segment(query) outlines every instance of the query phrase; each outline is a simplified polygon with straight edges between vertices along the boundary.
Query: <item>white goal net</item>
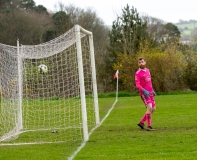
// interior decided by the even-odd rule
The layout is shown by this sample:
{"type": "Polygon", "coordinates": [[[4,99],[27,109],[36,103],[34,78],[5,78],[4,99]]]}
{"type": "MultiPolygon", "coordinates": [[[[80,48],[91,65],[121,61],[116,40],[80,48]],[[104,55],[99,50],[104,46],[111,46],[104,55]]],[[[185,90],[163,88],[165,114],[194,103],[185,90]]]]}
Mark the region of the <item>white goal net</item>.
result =
{"type": "Polygon", "coordinates": [[[43,44],[35,45],[21,45],[17,40],[17,46],[12,46],[0,44],[0,91],[1,95],[0,118],[0,144],[35,143],[49,143],[81,140],[88,141],[90,131],[99,123],[98,101],[94,54],[93,41],[93,37],[92,33],[84,29],[78,25],[76,25],[66,33],[55,39],[43,44]],[[38,66],[42,64],[46,65],[48,69],[47,73],[39,73],[38,66]]]}

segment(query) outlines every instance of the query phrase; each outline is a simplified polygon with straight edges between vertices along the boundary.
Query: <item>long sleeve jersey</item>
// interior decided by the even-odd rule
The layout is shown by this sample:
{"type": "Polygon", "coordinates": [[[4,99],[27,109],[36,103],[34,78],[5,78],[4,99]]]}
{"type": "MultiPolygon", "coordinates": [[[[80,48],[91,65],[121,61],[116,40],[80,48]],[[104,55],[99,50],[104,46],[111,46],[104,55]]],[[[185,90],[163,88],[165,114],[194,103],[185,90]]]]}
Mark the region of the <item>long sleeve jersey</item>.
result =
{"type": "Polygon", "coordinates": [[[151,76],[149,69],[145,68],[146,69],[138,69],[135,74],[135,82],[136,86],[140,91],[140,95],[143,94],[142,90],[144,89],[152,93],[153,89],[152,85],[151,76]]]}

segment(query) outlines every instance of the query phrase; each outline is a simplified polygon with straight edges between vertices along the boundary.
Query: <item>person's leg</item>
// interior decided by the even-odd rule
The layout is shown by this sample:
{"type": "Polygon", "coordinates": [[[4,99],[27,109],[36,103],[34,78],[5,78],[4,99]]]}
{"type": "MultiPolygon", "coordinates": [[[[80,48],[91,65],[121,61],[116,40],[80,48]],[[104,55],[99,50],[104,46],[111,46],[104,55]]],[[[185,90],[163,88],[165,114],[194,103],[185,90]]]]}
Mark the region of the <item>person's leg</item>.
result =
{"type": "Polygon", "coordinates": [[[153,112],[152,107],[152,103],[148,103],[146,106],[147,108],[146,114],[147,124],[149,128],[152,124],[152,114],[153,112]]]}
{"type": "Polygon", "coordinates": [[[154,95],[152,98],[151,96],[152,109],[152,115],[153,113],[156,109],[156,104],[154,99],[154,95]]]}
{"type": "Polygon", "coordinates": [[[147,119],[146,112],[140,121],[140,123],[144,124],[146,121],[147,119]]]}
{"type": "Polygon", "coordinates": [[[156,130],[152,128],[152,115],[153,113],[156,109],[155,103],[150,103],[148,104],[147,105],[147,113],[146,111],[147,115],[147,120],[148,126],[146,130],[149,131],[151,131],[156,130]]]}
{"type": "MultiPolygon", "coordinates": [[[[146,111],[144,115],[138,124],[137,125],[142,129],[144,129],[144,124],[147,120],[147,113],[146,111]]],[[[150,100],[150,98],[147,98],[143,96],[145,95],[141,95],[141,98],[144,103],[147,109],[147,104],[150,100]]]]}
{"type": "Polygon", "coordinates": [[[144,129],[144,124],[147,118],[146,114],[145,113],[143,117],[137,125],[142,129],[144,129]]]}

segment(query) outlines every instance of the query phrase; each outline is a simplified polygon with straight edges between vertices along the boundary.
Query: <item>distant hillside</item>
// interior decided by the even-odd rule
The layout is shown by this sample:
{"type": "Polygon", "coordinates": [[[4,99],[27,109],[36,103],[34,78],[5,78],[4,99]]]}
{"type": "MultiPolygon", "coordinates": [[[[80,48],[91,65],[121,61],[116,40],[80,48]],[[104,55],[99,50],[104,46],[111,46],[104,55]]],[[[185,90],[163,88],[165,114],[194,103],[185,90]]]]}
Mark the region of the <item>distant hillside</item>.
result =
{"type": "Polygon", "coordinates": [[[193,32],[196,30],[197,30],[197,21],[195,20],[192,20],[188,21],[182,21],[178,23],[174,24],[175,25],[176,25],[181,33],[182,39],[183,40],[188,41],[186,40],[190,40],[192,33],[193,32]]]}

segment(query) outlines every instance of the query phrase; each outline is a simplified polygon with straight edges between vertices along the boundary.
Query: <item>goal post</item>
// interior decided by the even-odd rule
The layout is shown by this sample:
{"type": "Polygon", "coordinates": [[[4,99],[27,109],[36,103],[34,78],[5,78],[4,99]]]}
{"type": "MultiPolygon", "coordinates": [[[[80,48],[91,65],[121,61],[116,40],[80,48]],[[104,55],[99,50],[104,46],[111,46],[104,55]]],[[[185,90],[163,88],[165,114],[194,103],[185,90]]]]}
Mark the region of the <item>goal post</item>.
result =
{"type": "Polygon", "coordinates": [[[94,54],[93,41],[93,37],[92,32],[90,32],[86,30],[78,25],[75,26],[76,36],[77,54],[78,59],[79,73],[80,92],[81,96],[82,115],[83,125],[84,137],[84,141],[86,141],[88,140],[88,136],[87,119],[86,106],[85,99],[85,95],[84,82],[83,65],[82,57],[81,42],[80,34],[81,32],[85,34],[89,35],[89,41],[90,53],[91,61],[92,75],[93,89],[95,112],[96,125],[99,125],[100,122],[99,117],[98,100],[97,91],[96,74],[95,65],[94,54]]]}
{"type": "Polygon", "coordinates": [[[18,98],[19,108],[18,113],[19,111],[18,116],[18,125],[17,129],[18,127],[18,131],[17,135],[19,133],[22,128],[23,130],[22,122],[23,124],[22,119],[22,72],[21,74],[22,68],[22,61],[20,55],[19,45],[19,41],[17,38],[17,56],[18,70],[17,69],[18,73],[18,98]]]}
{"type": "Polygon", "coordinates": [[[17,40],[17,46],[12,46],[0,44],[0,87],[1,97],[0,120],[0,144],[31,143],[47,143],[62,142],[80,140],[87,141],[89,138],[89,133],[95,126],[100,124],[97,88],[96,75],[93,40],[93,36],[92,32],[86,30],[78,25],[76,25],[64,34],[48,42],[37,45],[25,45],[19,44],[19,40],[17,40]],[[40,73],[37,67],[41,64],[45,64],[48,68],[47,73],[40,73]]]}

